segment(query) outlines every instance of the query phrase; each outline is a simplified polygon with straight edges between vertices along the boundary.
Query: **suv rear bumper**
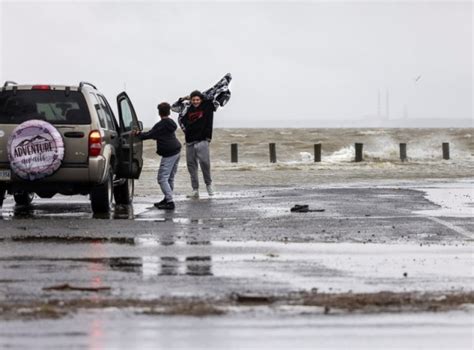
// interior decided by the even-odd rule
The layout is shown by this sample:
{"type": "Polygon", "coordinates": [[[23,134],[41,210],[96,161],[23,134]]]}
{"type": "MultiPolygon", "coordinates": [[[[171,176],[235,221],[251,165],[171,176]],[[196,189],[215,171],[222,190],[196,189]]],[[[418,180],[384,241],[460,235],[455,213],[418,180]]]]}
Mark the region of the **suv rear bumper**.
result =
{"type": "MultiPolygon", "coordinates": [[[[2,183],[7,185],[8,188],[15,187],[15,188],[24,187],[25,192],[28,189],[33,192],[37,190],[43,190],[45,186],[62,184],[65,185],[69,184],[72,185],[80,184],[82,186],[88,185],[91,186],[99,184],[105,181],[107,166],[108,168],[107,159],[101,155],[96,157],[90,157],[88,163],[78,164],[68,163],[64,164],[51,176],[35,181],[27,181],[18,177],[12,172],[12,177],[10,181],[3,181],[2,183]]],[[[8,163],[0,163],[0,169],[9,169],[10,167],[8,163]]]]}

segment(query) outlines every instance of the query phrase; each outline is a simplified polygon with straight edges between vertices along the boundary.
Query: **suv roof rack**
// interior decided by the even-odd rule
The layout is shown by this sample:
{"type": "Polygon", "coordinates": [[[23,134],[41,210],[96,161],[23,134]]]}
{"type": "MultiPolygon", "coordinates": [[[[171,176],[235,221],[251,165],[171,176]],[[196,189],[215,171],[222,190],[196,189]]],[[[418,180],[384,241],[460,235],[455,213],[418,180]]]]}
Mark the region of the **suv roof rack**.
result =
{"type": "Polygon", "coordinates": [[[5,81],[4,85],[3,86],[4,88],[8,86],[9,85],[18,85],[16,82],[12,81],[5,81]]]}
{"type": "Polygon", "coordinates": [[[6,91],[6,87],[10,85],[13,86],[13,94],[16,95],[17,85],[17,83],[13,81],[6,81],[3,86],[1,92],[2,92],[6,91]]]}
{"type": "Polygon", "coordinates": [[[88,85],[97,90],[96,86],[91,83],[83,81],[81,81],[79,85],[79,91],[81,91],[84,85],[88,85]]]}

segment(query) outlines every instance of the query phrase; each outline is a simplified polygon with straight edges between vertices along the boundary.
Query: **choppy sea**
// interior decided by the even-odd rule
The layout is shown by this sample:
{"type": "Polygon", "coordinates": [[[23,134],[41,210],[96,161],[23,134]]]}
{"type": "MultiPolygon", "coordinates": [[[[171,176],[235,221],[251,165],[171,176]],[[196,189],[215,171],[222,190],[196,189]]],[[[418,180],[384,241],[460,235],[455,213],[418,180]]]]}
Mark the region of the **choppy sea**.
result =
{"type": "MultiPolygon", "coordinates": [[[[337,182],[348,182],[357,180],[380,179],[472,178],[474,173],[474,128],[430,129],[363,129],[349,128],[343,129],[253,129],[215,129],[211,147],[213,175],[217,185],[258,186],[264,185],[291,186],[337,182]],[[354,163],[356,142],[363,143],[364,162],[354,163]],[[238,144],[239,163],[230,163],[230,150],[232,142],[238,144]],[[314,146],[317,142],[322,144],[322,163],[314,163],[314,146]],[[272,165],[269,160],[269,143],[276,143],[277,163],[272,165]],[[407,143],[408,162],[400,162],[399,143],[407,143]],[[451,159],[447,161],[442,159],[442,142],[449,142],[451,159]]],[[[154,180],[154,174],[159,164],[159,158],[155,153],[154,141],[146,141],[144,148],[145,161],[144,176],[154,180]]],[[[177,183],[189,187],[189,181],[185,163],[185,153],[183,149],[177,183]]],[[[184,137],[179,129],[176,133],[182,142],[184,137]]]]}

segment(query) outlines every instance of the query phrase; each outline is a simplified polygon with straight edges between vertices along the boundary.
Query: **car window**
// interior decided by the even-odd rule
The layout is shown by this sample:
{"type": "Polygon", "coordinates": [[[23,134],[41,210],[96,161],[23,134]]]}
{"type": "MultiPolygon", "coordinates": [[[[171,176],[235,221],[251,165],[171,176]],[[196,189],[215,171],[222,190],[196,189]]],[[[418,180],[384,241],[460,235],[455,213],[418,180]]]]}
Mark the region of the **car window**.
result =
{"type": "Polygon", "coordinates": [[[129,104],[127,100],[125,99],[124,99],[120,101],[121,110],[123,123],[124,123],[124,129],[127,131],[131,130],[133,125],[133,118],[131,109],[129,104]]]}
{"type": "Polygon", "coordinates": [[[107,129],[112,130],[116,130],[116,126],[115,126],[113,114],[108,104],[103,96],[99,95],[97,95],[97,96],[100,101],[101,108],[102,108],[105,114],[106,121],[107,125],[107,129]]]}
{"type": "Polygon", "coordinates": [[[98,117],[100,126],[105,129],[107,127],[106,120],[105,112],[102,110],[101,105],[96,95],[92,93],[90,93],[90,96],[95,108],[97,112],[98,117]]]}
{"type": "Polygon", "coordinates": [[[15,93],[10,90],[0,91],[0,124],[18,124],[28,120],[35,119],[44,120],[53,124],[89,124],[91,121],[89,111],[83,95],[79,92],[75,91],[70,91],[67,95],[65,91],[55,90],[17,90],[15,93]]]}

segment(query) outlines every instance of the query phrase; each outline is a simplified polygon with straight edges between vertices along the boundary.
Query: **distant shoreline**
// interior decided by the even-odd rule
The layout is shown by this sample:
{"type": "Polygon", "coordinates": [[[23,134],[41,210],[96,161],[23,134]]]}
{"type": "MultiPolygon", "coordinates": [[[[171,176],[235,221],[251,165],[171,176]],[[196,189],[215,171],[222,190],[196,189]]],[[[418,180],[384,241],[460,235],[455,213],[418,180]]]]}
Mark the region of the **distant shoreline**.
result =
{"type": "Polygon", "coordinates": [[[324,129],[363,129],[367,130],[369,129],[378,130],[389,129],[393,130],[400,129],[398,130],[411,129],[420,129],[427,130],[434,129],[432,130],[447,129],[474,129],[474,125],[469,126],[433,126],[429,127],[423,126],[412,126],[408,127],[392,126],[372,126],[368,127],[362,126],[354,127],[356,126],[342,126],[344,127],[336,126],[313,126],[307,127],[301,126],[261,127],[255,126],[257,127],[235,126],[230,127],[224,126],[215,126],[214,129],[218,129],[222,130],[229,129],[260,129],[271,130],[294,129],[319,130],[324,129]]]}
{"type": "MultiPolygon", "coordinates": [[[[382,130],[386,129],[395,130],[439,130],[446,129],[461,130],[465,129],[467,130],[472,129],[474,132],[474,125],[466,127],[459,126],[443,127],[403,127],[365,127],[361,126],[357,127],[335,127],[328,126],[314,127],[315,126],[307,127],[296,126],[288,127],[255,127],[237,126],[233,127],[219,126],[215,126],[213,130],[236,130],[240,129],[253,130],[287,130],[285,129],[299,130],[304,129],[309,131],[314,130],[329,130],[338,129],[345,130],[343,129],[352,130],[382,130]]],[[[147,130],[151,129],[151,126],[145,125],[144,129],[147,130]]]]}
{"type": "Polygon", "coordinates": [[[469,122],[465,121],[459,123],[447,124],[437,124],[430,121],[421,121],[417,123],[403,125],[395,124],[391,125],[369,124],[359,124],[352,122],[338,122],[326,123],[322,122],[317,125],[309,125],[311,126],[301,124],[296,121],[289,125],[274,125],[270,122],[260,125],[249,126],[241,125],[231,125],[227,126],[223,125],[219,125],[221,122],[216,118],[214,121],[214,128],[225,129],[470,129],[474,128],[474,120],[469,122]]]}

